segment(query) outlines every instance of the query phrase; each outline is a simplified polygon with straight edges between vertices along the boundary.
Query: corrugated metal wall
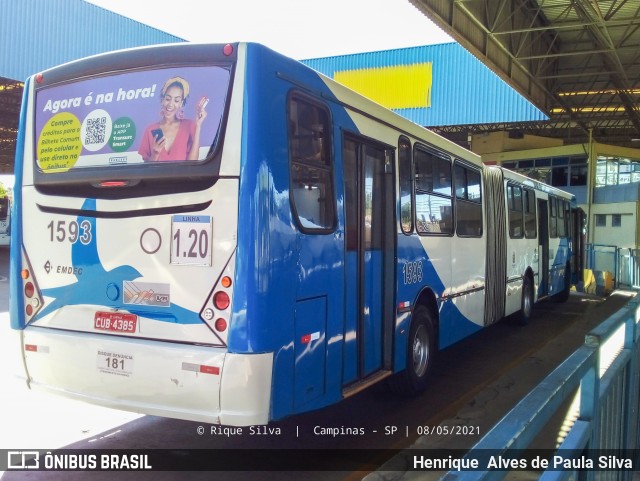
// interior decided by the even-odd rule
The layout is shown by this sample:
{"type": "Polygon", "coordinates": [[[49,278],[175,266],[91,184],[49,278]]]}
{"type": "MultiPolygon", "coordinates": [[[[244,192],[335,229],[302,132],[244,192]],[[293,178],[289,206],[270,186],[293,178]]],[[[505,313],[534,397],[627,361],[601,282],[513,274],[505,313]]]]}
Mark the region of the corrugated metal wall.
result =
{"type": "Polygon", "coordinates": [[[334,79],[336,72],[417,64],[432,63],[432,81],[430,93],[430,107],[422,107],[395,109],[393,110],[420,125],[429,126],[441,126],[547,120],[546,116],[457,43],[435,45],[306,60],[302,62],[334,79]]]}
{"type": "Polygon", "coordinates": [[[81,0],[0,0],[0,76],[16,80],[24,80],[27,76],[55,65],[98,53],[124,48],[162,43],[172,43],[184,40],[81,0]]]}

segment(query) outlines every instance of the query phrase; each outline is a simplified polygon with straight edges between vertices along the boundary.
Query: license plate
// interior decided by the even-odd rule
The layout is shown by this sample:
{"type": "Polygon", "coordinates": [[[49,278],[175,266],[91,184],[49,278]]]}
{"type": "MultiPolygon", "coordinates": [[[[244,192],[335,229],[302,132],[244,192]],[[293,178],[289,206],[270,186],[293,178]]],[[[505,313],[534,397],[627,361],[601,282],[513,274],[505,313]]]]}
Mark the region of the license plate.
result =
{"type": "Polygon", "coordinates": [[[94,318],[94,328],[98,330],[110,331],[111,332],[135,333],[137,328],[137,316],[133,314],[113,312],[96,312],[94,318]]]}

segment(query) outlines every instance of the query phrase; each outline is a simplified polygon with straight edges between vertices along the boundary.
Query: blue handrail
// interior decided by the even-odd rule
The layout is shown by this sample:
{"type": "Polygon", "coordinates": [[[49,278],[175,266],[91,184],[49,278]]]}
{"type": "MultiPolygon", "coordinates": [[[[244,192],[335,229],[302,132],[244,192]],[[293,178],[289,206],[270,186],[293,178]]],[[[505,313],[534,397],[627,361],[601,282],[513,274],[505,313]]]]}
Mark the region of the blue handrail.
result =
{"type": "MultiPolygon", "coordinates": [[[[469,452],[466,457],[472,460],[485,450],[489,450],[497,456],[509,457],[517,454],[518,450],[526,449],[564,402],[579,388],[580,396],[579,417],[558,447],[554,449],[564,457],[579,456],[588,450],[601,450],[605,452],[629,452],[639,447],[638,410],[640,406],[639,391],[639,331],[636,320],[640,318],[640,297],[637,293],[624,307],[587,334],[584,345],[579,348],[535,388],[493,427],[469,452]],[[623,333],[622,341],[613,346],[615,350],[610,360],[606,359],[605,344],[615,342],[617,333],[623,333]]],[[[441,479],[449,481],[467,481],[502,480],[509,471],[488,470],[484,471],[450,471],[441,479]]],[[[588,480],[595,479],[597,470],[584,471],[550,468],[540,474],[539,480],[556,481],[579,478],[588,480]]],[[[615,471],[607,471],[607,479],[626,481],[634,474],[629,470],[622,469],[615,471]]]]}

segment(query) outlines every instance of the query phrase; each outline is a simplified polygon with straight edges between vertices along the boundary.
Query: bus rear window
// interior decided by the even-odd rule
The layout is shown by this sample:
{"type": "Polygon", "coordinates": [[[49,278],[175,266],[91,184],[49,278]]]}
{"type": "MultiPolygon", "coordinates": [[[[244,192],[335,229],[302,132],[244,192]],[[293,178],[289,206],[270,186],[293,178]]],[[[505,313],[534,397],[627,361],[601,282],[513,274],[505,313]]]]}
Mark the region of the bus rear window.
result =
{"type": "Polygon", "coordinates": [[[164,163],[202,163],[215,149],[215,144],[223,118],[230,79],[231,70],[229,66],[193,66],[131,71],[45,87],[37,91],[35,120],[36,162],[37,171],[46,175],[79,171],[86,168],[113,169],[121,170],[123,166],[164,163]]]}

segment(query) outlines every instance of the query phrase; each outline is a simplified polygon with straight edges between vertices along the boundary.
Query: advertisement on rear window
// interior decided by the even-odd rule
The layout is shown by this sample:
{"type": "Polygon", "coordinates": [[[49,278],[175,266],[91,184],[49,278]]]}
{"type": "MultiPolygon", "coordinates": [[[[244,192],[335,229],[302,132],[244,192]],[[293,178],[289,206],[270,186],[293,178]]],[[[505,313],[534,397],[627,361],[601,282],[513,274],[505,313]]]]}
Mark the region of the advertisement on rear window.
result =
{"type": "Polygon", "coordinates": [[[36,94],[36,152],[38,168],[45,173],[57,173],[85,167],[116,166],[157,162],[179,162],[204,160],[211,149],[222,120],[230,76],[229,69],[222,67],[182,67],[132,72],[90,79],[43,89],[36,94]]]}

